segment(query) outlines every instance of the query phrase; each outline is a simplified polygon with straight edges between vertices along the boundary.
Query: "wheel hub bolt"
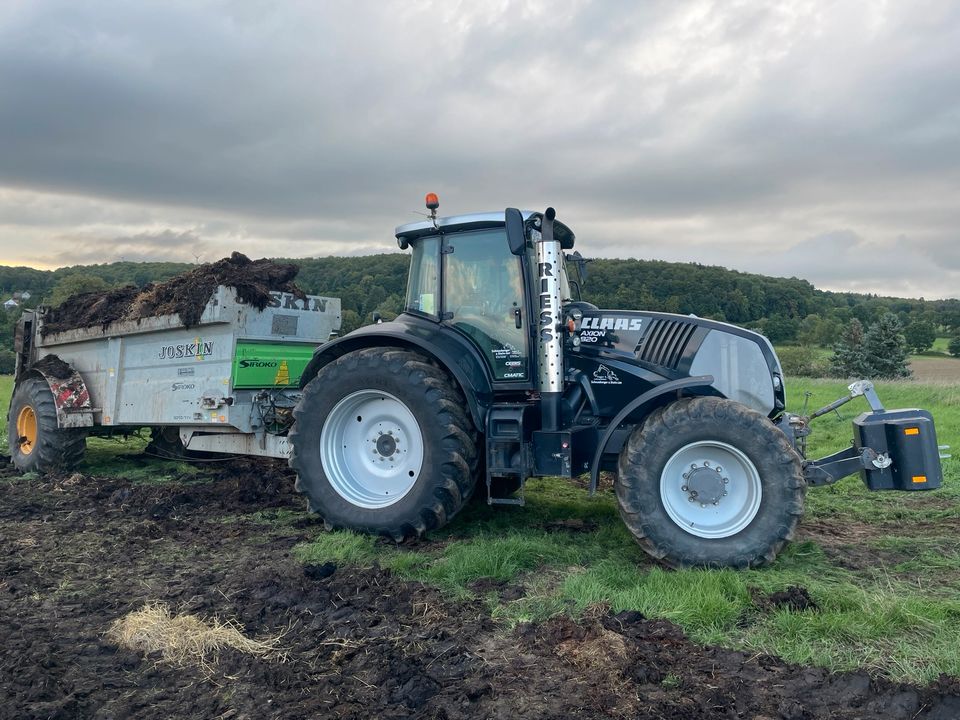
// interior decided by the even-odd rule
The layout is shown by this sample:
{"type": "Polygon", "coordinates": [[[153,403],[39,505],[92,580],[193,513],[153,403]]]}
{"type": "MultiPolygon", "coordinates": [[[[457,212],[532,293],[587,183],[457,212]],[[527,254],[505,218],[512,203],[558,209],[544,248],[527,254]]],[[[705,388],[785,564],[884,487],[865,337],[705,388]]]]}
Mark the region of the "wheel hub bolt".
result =
{"type": "Polygon", "coordinates": [[[729,492],[725,491],[723,492],[723,496],[727,496],[729,492]]]}
{"type": "Polygon", "coordinates": [[[729,478],[723,478],[724,485],[725,484],[729,484],[729,478]]]}
{"type": "Polygon", "coordinates": [[[681,489],[683,492],[687,492],[688,490],[688,486],[684,485],[681,488],[681,489]]]}

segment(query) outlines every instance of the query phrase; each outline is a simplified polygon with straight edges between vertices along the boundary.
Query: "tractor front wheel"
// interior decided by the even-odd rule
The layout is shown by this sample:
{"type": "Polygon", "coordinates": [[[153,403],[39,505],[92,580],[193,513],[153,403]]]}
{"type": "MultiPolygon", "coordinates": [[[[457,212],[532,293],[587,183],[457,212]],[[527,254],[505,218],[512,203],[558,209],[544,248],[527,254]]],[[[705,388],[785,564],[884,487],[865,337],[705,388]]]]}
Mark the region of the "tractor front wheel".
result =
{"type": "Polygon", "coordinates": [[[86,434],[81,430],[59,428],[53,395],[46,381],[36,376],[29,376],[17,383],[11,401],[8,417],[8,440],[11,458],[15,466],[22,472],[44,472],[71,469],[81,461],[85,451],[86,434]]]}
{"type": "Polygon", "coordinates": [[[323,368],[305,388],[294,414],[296,420],[289,436],[293,447],[290,464],[298,472],[297,489],[307,495],[310,510],[319,513],[330,528],[345,528],[389,536],[399,541],[442,526],[459,511],[474,491],[477,462],[477,434],[465,411],[466,401],[454,380],[423,354],[391,348],[369,348],[348,353],[323,368]]]}
{"type": "Polygon", "coordinates": [[[781,431],[761,414],[729,399],[697,398],[677,401],[652,413],[632,434],[621,452],[616,490],[621,516],[641,546],[652,556],[672,566],[751,567],[770,562],[792,536],[803,511],[806,486],[799,456],[781,431]]]}

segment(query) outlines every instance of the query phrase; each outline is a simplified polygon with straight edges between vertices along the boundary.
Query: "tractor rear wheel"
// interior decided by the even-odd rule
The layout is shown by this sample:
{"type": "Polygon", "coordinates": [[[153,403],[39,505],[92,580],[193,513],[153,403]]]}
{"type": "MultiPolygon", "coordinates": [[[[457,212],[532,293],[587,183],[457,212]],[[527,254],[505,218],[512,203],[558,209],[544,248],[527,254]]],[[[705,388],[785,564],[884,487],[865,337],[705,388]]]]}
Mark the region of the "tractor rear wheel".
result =
{"type": "Polygon", "coordinates": [[[292,450],[290,465],[298,472],[297,489],[307,495],[310,510],[320,514],[329,528],[346,528],[389,536],[398,541],[444,526],[461,508],[473,493],[477,463],[477,434],[465,411],[466,401],[454,380],[423,354],[391,348],[372,348],[350,352],[324,367],[306,386],[294,414],[296,420],[290,435],[292,450]]]}
{"type": "Polygon", "coordinates": [[[696,398],[677,401],[652,413],[631,435],[621,452],[616,490],[621,516],[643,549],[655,558],[672,566],[751,567],[771,562],[793,534],[803,511],[806,487],[799,456],[784,435],[761,414],[739,403],[719,398],[696,398]]]}
{"type": "Polygon", "coordinates": [[[8,439],[12,461],[20,472],[43,472],[72,469],[82,460],[85,450],[86,434],[81,430],[59,428],[53,395],[47,382],[40,377],[30,376],[17,383],[11,401],[8,417],[8,439]]]}

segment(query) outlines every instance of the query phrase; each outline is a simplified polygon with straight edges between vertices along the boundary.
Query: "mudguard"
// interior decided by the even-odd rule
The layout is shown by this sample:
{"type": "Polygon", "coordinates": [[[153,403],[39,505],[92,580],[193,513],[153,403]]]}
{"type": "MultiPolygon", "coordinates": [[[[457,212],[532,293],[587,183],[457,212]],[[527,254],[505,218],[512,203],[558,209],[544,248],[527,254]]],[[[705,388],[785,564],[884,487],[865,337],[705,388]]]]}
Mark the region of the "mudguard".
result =
{"type": "Polygon", "coordinates": [[[93,410],[89,391],[80,373],[71,366],[53,355],[48,355],[36,362],[29,368],[28,373],[38,375],[46,381],[52,392],[57,413],[58,428],[75,428],[92,427],[94,423],[93,410]]]}
{"type": "Polygon", "coordinates": [[[486,366],[468,340],[456,332],[437,323],[411,315],[402,315],[394,321],[365,326],[319,347],[301,375],[300,385],[302,389],[326,365],[346,353],[369,347],[393,347],[419,349],[436,359],[438,363],[452,374],[465,395],[470,415],[478,431],[484,432],[486,415],[493,399],[492,380],[486,366]]]}
{"type": "Polygon", "coordinates": [[[591,467],[590,494],[595,493],[598,484],[601,460],[606,451],[612,437],[622,422],[633,413],[646,407],[652,409],[660,404],[661,400],[667,395],[697,388],[701,389],[700,395],[718,395],[717,391],[711,386],[714,381],[714,377],[710,375],[706,375],[679,379],[667,382],[652,388],[625,405],[615,417],[611,420],[597,445],[591,467]]]}

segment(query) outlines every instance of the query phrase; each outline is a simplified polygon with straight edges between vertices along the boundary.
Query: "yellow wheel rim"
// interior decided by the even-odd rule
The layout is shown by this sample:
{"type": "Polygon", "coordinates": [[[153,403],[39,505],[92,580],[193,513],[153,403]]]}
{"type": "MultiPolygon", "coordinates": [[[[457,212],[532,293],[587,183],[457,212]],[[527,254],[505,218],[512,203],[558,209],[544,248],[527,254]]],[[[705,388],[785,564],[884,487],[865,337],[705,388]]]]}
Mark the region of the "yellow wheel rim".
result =
{"type": "Polygon", "coordinates": [[[19,444],[20,452],[24,455],[29,455],[33,451],[37,438],[37,419],[33,408],[29,406],[25,406],[19,412],[16,425],[19,438],[19,444]]]}

